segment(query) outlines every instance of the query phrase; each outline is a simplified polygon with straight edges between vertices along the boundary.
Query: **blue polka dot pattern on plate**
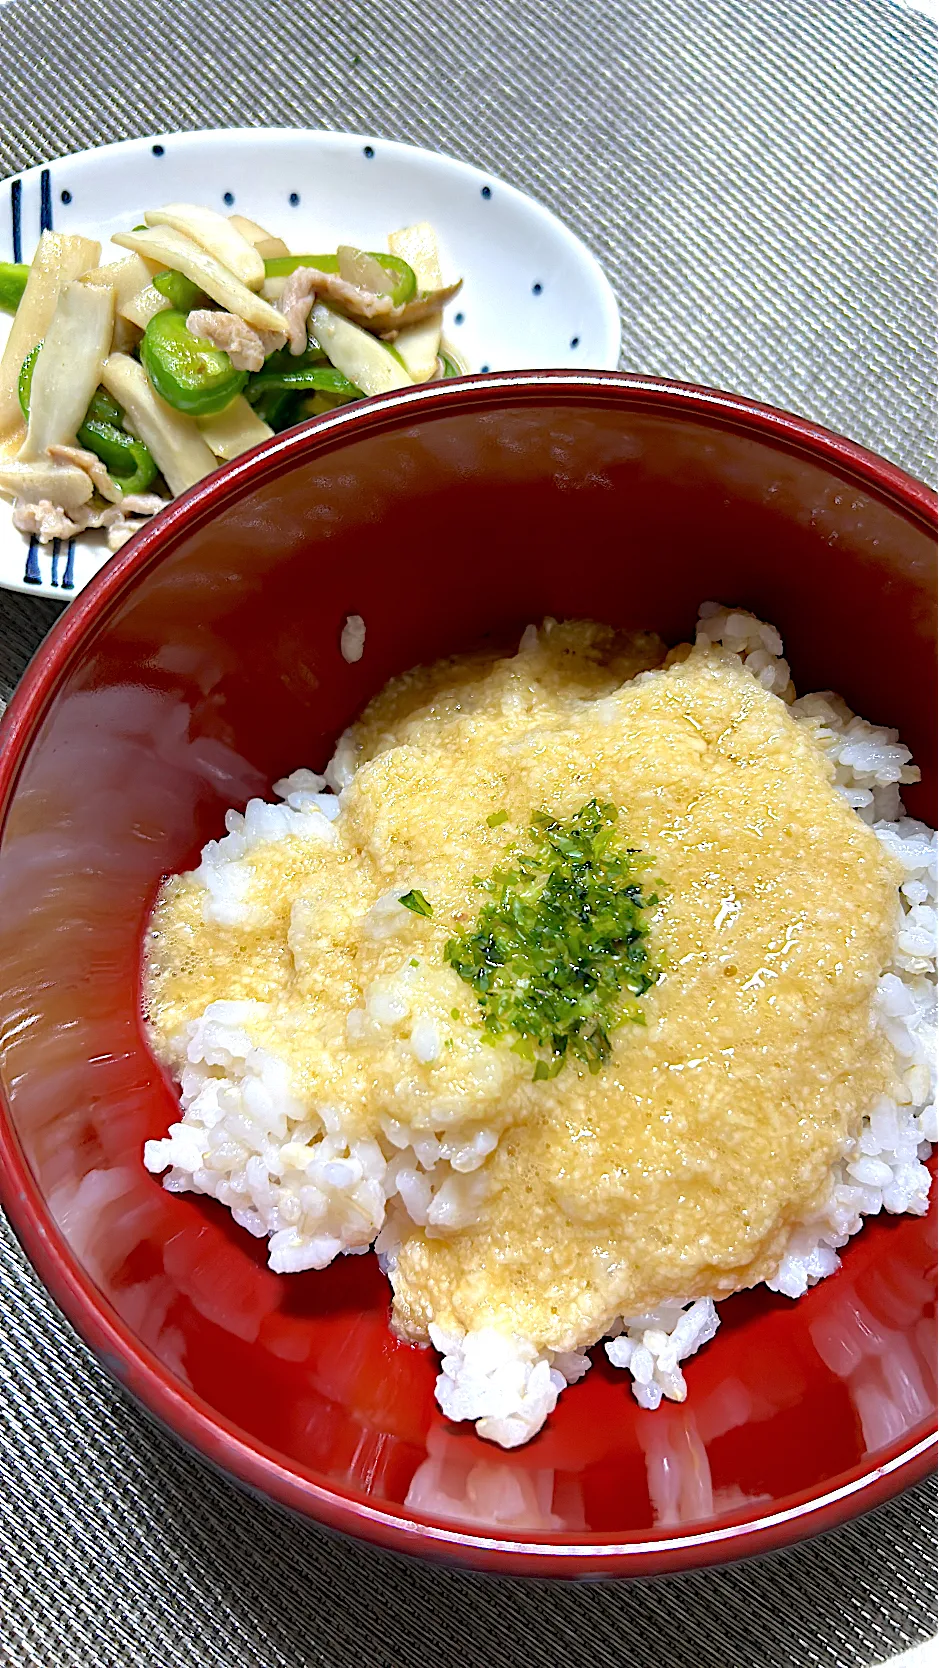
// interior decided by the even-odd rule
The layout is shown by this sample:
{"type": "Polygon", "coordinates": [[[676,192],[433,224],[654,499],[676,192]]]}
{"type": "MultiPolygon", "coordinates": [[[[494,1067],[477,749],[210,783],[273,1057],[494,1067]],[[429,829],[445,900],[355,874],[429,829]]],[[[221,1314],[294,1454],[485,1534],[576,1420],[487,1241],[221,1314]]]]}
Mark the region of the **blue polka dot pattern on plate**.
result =
{"type": "Polygon", "coordinates": [[[543,290],[543,286],[539,281],[532,284],[532,294],[536,296],[540,296],[543,290]]]}
{"type": "Polygon", "coordinates": [[[575,336],[571,338],[570,345],[571,349],[575,349],[579,346],[580,340],[579,336],[575,336]]]}
{"type": "Polygon", "coordinates": [[[164,146],[161,144],[155,144],[151,147],[152,153],[155,157],[162,157],[164,154],[164,146]]]}
{"type": "Polygon", "coordinates": [[[481,197],[485,200],[491,199],[492,191],[488,185],[481,188],[481,197]]]}
{"type": "Polygon", "coordinates": [[[453,321],[455,325],[463,325],[465,316],[463,312],[459,312],[454,315],[454,319],[453,321]]]}
{"type": "Polygon", "coordinates": [[[300,194],[294,191],[289,194],[289,202],[291,206],[298,206],[300,202],[300,194]]]}
{"type": "Polygon", "coordinates": [[[363,155],[368,159],[372,159],[375,154],[374,148],[370,145],[366,145],[363,149],[363,155]]]}
{"type": "Polygon", "coordinates": [[[234,194],[230,191],[226,191],[223,195],[223,201],[228,206],[233,206],[235,201],[234,194]]]}
{"type": "Polygon", "coordinates": [[[63,189],[60,194],[61,202],[66,205],[71,203],[72,199],[72,195],[69,189],[63,189]]]}
{"type": "Polygon", "coordinates": [[[489,369],[489,365],[482,365],[480,368],[481,372],[488,373],[489,369]]]}

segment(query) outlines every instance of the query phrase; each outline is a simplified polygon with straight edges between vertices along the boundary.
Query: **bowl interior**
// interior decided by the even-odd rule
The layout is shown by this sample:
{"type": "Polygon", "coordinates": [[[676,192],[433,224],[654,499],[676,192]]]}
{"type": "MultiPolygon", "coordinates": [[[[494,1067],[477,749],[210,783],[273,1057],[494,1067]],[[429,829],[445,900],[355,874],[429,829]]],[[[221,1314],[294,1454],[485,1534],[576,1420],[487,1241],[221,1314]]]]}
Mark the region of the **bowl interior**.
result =
{"type": "MultiPolygon", "coordinates": [[[[213,1202],[169,1195],[141,1168],[141,1144],[174,1121],[175,1095],[148,1054],[138,1014],[140,939],[157,884],[220,831],[223,813],[298,764],[321,767],[337,734],[393,671],[490,639],[509,643],[531,619],[582,615],[686,638],[705,597],[741,604],[780,626],[799,689],[837,688],[860,713],[901,730],[927,776],[907,797],[913,815],[934,816],[932,540],[918,516],[791,438],[758,433],[731,413],[661,406],[612,378],[606,387],[471,392],[294,436],[273,462],[242,466],[206,512],[181,510],[93,607],[86,601],[23,725],[24,751],[0,846],[1,1076],[12,1122],[49,1216],[39,1230],[28,1206],[10,1208],[47,1278],[64,1239],[81,1273],[136,1343],[116,1346],[118,1371],[137,1384],[129,1353],[157,1363],[169,1388],[309,1487],[309,1510],[332,1497],[485,1538],[641,1543],[768,1516],[917,1441],[935,1408],[930,1226],[917,1218],[876,1221],[846,1251],[843,1270],[796,1304],[762,1291],[730,1300],[718,1339],[688,1366],[689,1401],[645,1414],[601,1354],[531,1446],[506,1455],[439,1417],[432,1398],[436,1359],[390,1335],[387,1288],[373,1257],[343,1259],[326,1272],[279,1278],[265,1268],[264,1251],[213,1202]],[[348,612],[367,620],[365,657],[348,666],[337,645],[348,612]]],[[[91,1288],[51,1281],[81,1323],[91,1288]]]]}

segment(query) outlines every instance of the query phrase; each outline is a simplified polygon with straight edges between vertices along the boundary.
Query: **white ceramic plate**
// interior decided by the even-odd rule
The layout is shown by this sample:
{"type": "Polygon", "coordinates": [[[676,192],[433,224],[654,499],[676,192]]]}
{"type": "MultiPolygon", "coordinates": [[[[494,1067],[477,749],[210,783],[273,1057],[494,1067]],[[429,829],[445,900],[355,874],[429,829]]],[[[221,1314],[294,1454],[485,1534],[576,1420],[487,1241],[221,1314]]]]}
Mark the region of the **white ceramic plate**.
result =
{"type": "MultiPolygon", "coordinates": [[[[282,236],[293,251],[335,248],[339,242],[384,249],[389,231],[423,218],[433,222],[441,245],[445,277],[463,276],[465,286],[446,314],[446,332],[473,371],[544,367],[615,368],[619,358],[620,322],[613,291],[593,255],[554,215],[520,192],[468,164],[418,148],[366,136],[294,129],[229,129],[138,139],[87,151],[30,171],[0,186],[0,260],[30,260],[43,227],[101,238],[103,261],[125,253],[109,244],[110,235],[139,223],[142,210],[178,199],[237,210],[282,236]]],[[[110,557],[105,541],[95,532],[43,547],[13,529],[7,501],[0,498],[0,586],[60,599],[76,594],[110,557]]],[[[0,313],[0,347],[11,322],[0,313]]]]}

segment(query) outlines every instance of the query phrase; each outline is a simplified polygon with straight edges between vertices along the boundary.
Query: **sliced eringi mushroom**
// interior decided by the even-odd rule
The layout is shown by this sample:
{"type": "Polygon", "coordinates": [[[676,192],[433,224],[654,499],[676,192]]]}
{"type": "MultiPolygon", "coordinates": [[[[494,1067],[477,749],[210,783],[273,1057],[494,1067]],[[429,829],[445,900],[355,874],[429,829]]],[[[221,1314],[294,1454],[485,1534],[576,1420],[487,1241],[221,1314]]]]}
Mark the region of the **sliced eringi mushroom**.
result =
{"type": "Polygon", "coordinates": [[[28,503],[48,502],[67,512],[79,509],[92,497],[93,485],[87,473],[76,466],[56,463],[49,459],[33,461],[16,461],[0,465],[0,490],[21,501],[28,503]]]}
{"type": "Polygon", "coordinates": [[[22,461],[39,460],[52,444],[73,445],[93,395],[100,384],[102,367],[110,349],[114,314],[114,289],[107,285],[88,285],[80,279],[71,281],[61,289],[54,313],[34,366],[31,382],[27,435],[19,455],[22,461]]]}
{"type": "Polygon", "coordinates": [[[258,416],[243,395],[239,395],[225,410],[218,415],[197,420],[199,431],[217,459],[228,461],[274,435],[273,429],[258,416]]]}
{"type": "MultiPolygon", "coordinates": [[[[420,292],[428,294],[443,288],[439,250],[434,229],[429,222],[420,222],[390,234],[388,240],[390,252],[408,262],[414,272],[420,292]]],[[[434,376],[437,366],[437,356],[440,348],[443,316],[441,306],[421,320],[402,326],[395,339],[395,346],[415,382],[429,380],[434,376]]]]}
{"type": "Polygon", "coordinates": [[[51,322],[62,287],[96,265],[100,257],[100,242],[83,237],[44,232],[40,238],[23,295],[19,303],[0,363],[0,441],[5,440],[23,426],[18,394],[18,379],[23,362],[31,351],[44,337],[51,322]]]}
{"type": "Polygon", "coordinates": [[[170,227],[190,238],[230,272],[251,291],[259,290],[264,278],[264,258],[231,219],[211,209],[188,203],[173,203],[144,213],[144,219],[148,227],[170,227]]]}
{"type": "Polygon", "coordinates": [[[228,216],[231,223],[256,250],[263,260],[289,256],[290,251],[283,239],[275,236],[252,220],[237,214],[228,216]]]}
{"type": "Polygon", "coordinates": [[[160,469],[172,493],[177,494],[186,490],[216,467],[215,458],[193,420],[171,409],[153,390],[142,366],[129,356],[114,353],[105,362],[101,377],[104,387],[124,409],[135,433],[148,448],[160,469]]]}
{"type": "Polygon", "coordinates": [[[237,275],[191,238],[172,225],[160,225],[139,233],[115,234],[111,241],[120,246],[128,248],[148,259],[163,261],[166,267],[181,272],[214,300],[256,328],[285,334],[283,324],[274,308],[248,288],[237,275]]]}

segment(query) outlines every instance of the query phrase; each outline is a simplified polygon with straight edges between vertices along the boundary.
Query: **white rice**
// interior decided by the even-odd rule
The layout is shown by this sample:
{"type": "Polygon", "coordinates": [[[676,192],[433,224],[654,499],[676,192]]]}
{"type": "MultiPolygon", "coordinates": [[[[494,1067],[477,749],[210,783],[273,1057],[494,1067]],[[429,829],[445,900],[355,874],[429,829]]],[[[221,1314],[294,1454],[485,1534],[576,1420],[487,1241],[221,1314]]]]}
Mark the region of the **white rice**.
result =
{"type": "Polygon", "coordinates": [[[474,1420],[479,1435],[509,1449],[527,1443],[554,1409],[560,1392],[586,1374],[591,1364],[587,1353],[540,1351],[531,1341],[490,1328],[463,1333],[451,1333],[431,1324],[431,1341],[443,1358],[435,1393],[444,1414],[453,1421],[474,1420]]]}
{"type": "Polygon", "coordinates": [[[349,664],[361,660],[364,650],[366,631],[364,619],[359,615],[349,615],[346,620],[341,634],[340,647],[342,656],[349,664]]]}
{"type": "Polygon", "coordinates": [[[641,1406],[654,1411],[664,1397],[679,1402],[686,1400],[687,1388],[679,1363],[691,1356],[714,1336],[719,1326],[719,1319],[713,1300],[701,1298],[688,1303],[677,1301],[663,1303],[652,1313],[622,1321],[620,1332],[605,1344],[605,1351],[612,1365],[630,1370],[633,1381],[633,1394],[641,1406]]]}
{"type": "Polygon", "coordinates": [[[336,797],[312,790],[310,783],[323,784],[324,779],[303,769],[274,787],[275,794],[284,791],[287,804],[275,805],[258,798],[249,800],[243,814],[231,809],[225,815],[226,836],[207,842],[193,878],[206,889],[202,912],[206,921],[228,926],[254,923],[254,912],[248,900],[254,871],[246,860],[255,848],[291,836],[335,843],[336,836],[330,825],[340,811],[336,797]]]}
{"type": "MultiPolygon", "coordinates": [[[[344,1140],[341,1107],[305,1107],[292,1096],[287,1065],[251,1039],[261,1004],[217,1001],[187,1029],[181,1078],[182,1117],[163,1140],[147,1142],[143,1160],[171,1192],[197,1191],[216,1197],[251,1234],[269,1239],[269,1265],[280,1273],[327,1266],[338,1253],[362,1253],[374,1245],[386,1270],[392,1266],[402,1235],[412,1223],[453,1230],[477,1221],[486,1186],[485,1161],[499,1139],[487,1129],[465,1127],[417,1132],[391,1118],[383,1120],[383,1140],[344,1140]]],[[[730,650],[806,724],[833,763],[836,786],[902,866],[895,952],[875,992],[874,1013],[896,1051],[901,1090],[896,1102],[881,1096],[834,1168],[824,1208],[794,1232],[769,1287],[794,1299],[841,1266],[838,1251],[871,1214],[925,1214],[931,1178],[922,1161],[937,1138],[935,1086],[937,835],[905,815],[899,788],[919,777],[896,733],[854,716],[840,697],[827,691],[797,699],[776,629],[739,610],[708,603],[701,607],[696,640],[730,650]]],[[[509,1448],[528,1441],[553,1411],[559,1394],[591,1366],[585,1351],[559,1354],[489,1328],[460,1335],[431,1326],[431,1340],[443,1357],[435,1396],[448,1419],[474,1421],[478,1435],[509,1448]]],[[[331,842],[342,791],[354,775],[354,754],[347,733],[323,775],[302,769],[273,785],[282,805],[250,800],[244,813],[227,812],[225,837],[207,844],[194,878],[205,888],[204,918],[227,926],[253,921],[251,850],[289,835],[331,842]]],[[[647,1410],[688,1394],[680,1364],[714,1336],[720,1319],[710,1296],[663,1303],[654,1313],[618,1319],[604,1348],[611,1363],[630,1372],[634,1397],[647,1410]]],[[[382,980],[365,992],[365,1006],[347,1016],[350,1039],[372,1027],[398,1023],[409,1013],[408,994],[382,980]]],[[[394,890],[371,907],[367,929],[377,940],[393,936],[406,916],[394,890]]],[[[417,1061],[435,1060],[443,1043],[433,1018],[415,1012],[408,1039],[417,1061]]],[[[363,653],[365,628],[360,616],[349,616],[342,634],[342,656],[353,662],[363,653]]],[[[688,648],[671,651],[669,662],[683,658],[688,648]]],[[[520,653],[535,641],[528,627],[520,653]]]]}

